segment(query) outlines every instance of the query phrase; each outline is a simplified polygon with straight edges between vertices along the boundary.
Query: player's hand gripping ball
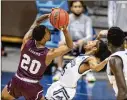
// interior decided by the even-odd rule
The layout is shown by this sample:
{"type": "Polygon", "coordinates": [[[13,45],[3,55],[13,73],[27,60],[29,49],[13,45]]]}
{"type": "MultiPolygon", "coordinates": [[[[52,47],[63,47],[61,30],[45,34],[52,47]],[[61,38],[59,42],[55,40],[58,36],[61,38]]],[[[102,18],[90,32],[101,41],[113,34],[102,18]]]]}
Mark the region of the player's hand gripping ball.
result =
{"type": "Polygon", "coordinates": [[[56,28],[61,30],[61,28],[65,27],[63,26],[68,26],[69,21],[69,17],[68,13],[64,10],[60,8],[56,8],[52,9],[52,11],[50,15],[50,23],[56,28]]]}

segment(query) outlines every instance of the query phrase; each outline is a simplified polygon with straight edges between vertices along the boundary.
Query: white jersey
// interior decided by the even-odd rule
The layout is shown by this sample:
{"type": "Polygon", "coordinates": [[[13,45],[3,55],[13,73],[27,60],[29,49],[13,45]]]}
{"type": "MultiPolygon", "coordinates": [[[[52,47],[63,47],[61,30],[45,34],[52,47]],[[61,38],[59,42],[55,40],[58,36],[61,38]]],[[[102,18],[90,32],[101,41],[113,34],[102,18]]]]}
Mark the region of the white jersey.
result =
{"type": "Polygon", "coordinates": [[[88,70],[81,74],[79,72],[80,65],[90,56],[84,56],[86,55],[83,56],[79,56],[74,59],[68,63],[64,69],[64,70],[61,77],[60,76],[60,80],[59,80],[61,84],[62,85],[66,87],[76,87],[77,86],[77,82],[81,76],[85,74],[91,70],[88,70]]]}
{"type": "MultiPolygon", "coordinates": [[[[119,51],[111,55],[112,56],[119,56],[121,59],[123,63],[123,71],[126,82],[127,82],[127,51],[126,50],[124,51],[119,51]]],[[[111,71],[110,66],[108,61],[107,66],[107,75],[111,84],[113,84],[113,88],[114,88],[116,95],[118,91],[116,84],[116,83],[114,75],[111,75],[111,71]]]]}

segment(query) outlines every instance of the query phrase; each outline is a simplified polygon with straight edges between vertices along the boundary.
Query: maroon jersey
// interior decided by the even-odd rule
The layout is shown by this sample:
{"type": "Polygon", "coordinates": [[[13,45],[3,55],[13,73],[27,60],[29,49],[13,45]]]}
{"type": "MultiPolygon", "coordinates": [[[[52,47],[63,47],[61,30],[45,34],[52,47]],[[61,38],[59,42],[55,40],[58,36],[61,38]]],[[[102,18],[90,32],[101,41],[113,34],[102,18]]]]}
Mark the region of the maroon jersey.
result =
{"type": "Polygon", "coordinates": [[[37,48],[35,42],[36,41],[32,39],[28,41],[25,45],[22,51],[21,50],[20,62],[18,68],[17,74],[19,77],[26,78],[34,80],[40,80],[42,78],[43,74],[45,71],[47,66],[46,66],[45,62],[46,56],[48,52],[48,48],[44,47],[45,48],[37,48]]]}

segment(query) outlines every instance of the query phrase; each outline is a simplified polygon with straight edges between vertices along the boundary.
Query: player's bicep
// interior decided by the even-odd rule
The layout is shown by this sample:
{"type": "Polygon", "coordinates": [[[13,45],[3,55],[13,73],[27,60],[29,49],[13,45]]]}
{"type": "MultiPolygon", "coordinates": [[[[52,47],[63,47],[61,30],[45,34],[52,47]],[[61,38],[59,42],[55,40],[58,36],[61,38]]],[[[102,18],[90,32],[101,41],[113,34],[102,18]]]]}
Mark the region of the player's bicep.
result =
{"type": "Polygon", "coordinates": [[[111,57],[111,59],[109,61],[110,66],[112,71],[115,76],[116,81],[119,91],[123,91],[126,87],[126,83],[123,72],[123,63],[120,57],[114,56],[116,57],[111,57]]]}

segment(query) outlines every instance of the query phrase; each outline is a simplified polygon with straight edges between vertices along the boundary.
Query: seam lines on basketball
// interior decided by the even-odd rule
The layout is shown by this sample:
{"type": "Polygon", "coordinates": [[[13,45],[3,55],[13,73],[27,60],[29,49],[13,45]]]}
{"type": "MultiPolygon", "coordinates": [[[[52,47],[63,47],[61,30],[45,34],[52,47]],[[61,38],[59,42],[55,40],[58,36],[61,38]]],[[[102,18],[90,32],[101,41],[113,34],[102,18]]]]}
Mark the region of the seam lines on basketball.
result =
{"type": "Polygon", "coordinates": [[[53,26],[55,26],[54,19],[54,13],[51,15],[53,15],[52,18],[52,22],[53,26]]]}
{"type": "Polygon", "coordinates": [[[67,11],[66,15],[67,13],[67,26],[69,23],[69,15],[67,11]]]}
{"type": "Polygon", "coordinates": [[[61,8],[59,11],[59,17],[58,21],[59,19],[58,24],[58,28],[60,28],[59,24],[60,22],[59,23],[60,19],[60,12],[61,8]]]}
{"type": "Polygon", "coordinates": [[[67,26],[67,18],[65,10],[64,12],[66,19],[65,20],[67,26]]]}
{"type": "Polygon", "coordinates": [[[52,14],[51,12],[50,17],[50,24],[52,21],[52,16],[51,18],[52,14]]]}
{"type": "Polygon", "coordinates": [[[50,16],[51,16],[50,19],[51,17],[50,22],[52,25],[53,23],[52,16],[52,12],[50,16]]]}

